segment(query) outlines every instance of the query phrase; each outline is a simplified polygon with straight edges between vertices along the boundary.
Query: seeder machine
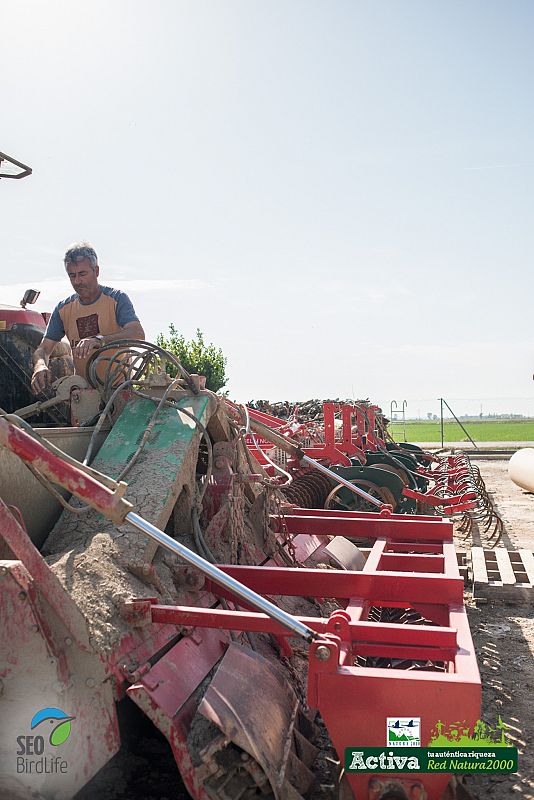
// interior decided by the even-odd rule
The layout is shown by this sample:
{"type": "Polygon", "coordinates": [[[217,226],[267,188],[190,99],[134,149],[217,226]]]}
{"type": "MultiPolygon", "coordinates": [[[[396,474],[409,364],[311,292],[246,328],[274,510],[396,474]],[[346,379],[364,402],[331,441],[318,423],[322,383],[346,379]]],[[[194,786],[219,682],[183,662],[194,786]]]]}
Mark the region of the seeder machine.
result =
{"type": "Polygon", "coordinates": [[[152,346],[129,342],[97,355],[90,384],[72,386],[68,403],[79,425],[60,434],[78,459],[52,444],[50,431],[32,429],[17,415],[0,416],[1,497],[0,506],[0,713],[9,723],[0,730],[0,796],[7,798],[73,798],[120,748],[117,704],[133,701],[168,740],[186,790],[197,800],[298,800],[316,793],[314,761],[327,736],[338,756],[333,766],[331,798],[366,800],[440,800],[449,789],[449,775],[343,772],[345,748],[385,747],[388,717],[419,719],[421,746],[427,745],[437,720],[475,724],[480,712],[480,680],[463,602],[463,587],[454,550],[452,522],[434,513],[413,513],[422,503],[455,512],[476,500],[468,476],[419,450],[394,446],[375,425],[378,412],[344,407],[340,429],[326,408],[323,432],[263,418],[207,392],[196,375],[172,379],[164,371],[170,356],[152,346]],[[37,757],[32,719],[42,709],[64,713],[72,732],[59,746],[46,737],[37,757]],[[32,741],[33,755],[17,756],[18,736],[32,741]],[[51,490],[53,504],[42,519],[39,503],[51,490]]]}

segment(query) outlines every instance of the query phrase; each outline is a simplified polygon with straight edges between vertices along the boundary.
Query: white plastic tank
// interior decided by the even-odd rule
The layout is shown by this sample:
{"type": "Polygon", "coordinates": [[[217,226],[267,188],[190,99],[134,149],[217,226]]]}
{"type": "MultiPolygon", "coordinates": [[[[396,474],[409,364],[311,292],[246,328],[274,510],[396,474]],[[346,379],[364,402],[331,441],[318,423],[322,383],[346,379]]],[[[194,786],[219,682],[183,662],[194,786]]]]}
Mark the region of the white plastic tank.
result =
{"type": "Polygon", "coordinates": [[[511,458],[508,465],[508,471],[510,479],[517,485],[526,490],[534,493],[534,448],[522,448],[515,453],[511,458]]]}

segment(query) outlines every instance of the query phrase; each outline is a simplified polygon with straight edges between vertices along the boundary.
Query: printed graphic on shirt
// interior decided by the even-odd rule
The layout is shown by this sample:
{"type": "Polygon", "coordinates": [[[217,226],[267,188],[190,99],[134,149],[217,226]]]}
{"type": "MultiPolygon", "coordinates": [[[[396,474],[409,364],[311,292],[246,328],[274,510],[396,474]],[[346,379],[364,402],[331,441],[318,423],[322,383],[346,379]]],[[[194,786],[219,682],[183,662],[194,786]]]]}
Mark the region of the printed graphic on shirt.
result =
{"type": "Polygon", "coordinates": [[[100,333],[98,318],[98,314],[93,314],[83,317],[79,317],[76,319],[76,323],[80,339],[89,338],[94,336],[100,333]]]}
{"type": "MultiPolygon", "coordinates": [[[[60,341],[66,334],[73,350],[80,340],[92,337],[98,334],[105,336],[117,333],[130,322],[138,320],[131,302],[127,295],[119,290],[103,286],[99,297],[91,304],[82,304],[77,294],[73,295],[60,303],[55,308],[49,321],[45,337],[54,341],[60,341]]],[[[73,352],[76,373],[85,377],[88,358],[81,359],[73,352]]],[[[106,369],[106,365],[100,365],[104,374],[106,369]]],[[[112,357],[113,351],[108,351],[108,357],[112,357]]]]}

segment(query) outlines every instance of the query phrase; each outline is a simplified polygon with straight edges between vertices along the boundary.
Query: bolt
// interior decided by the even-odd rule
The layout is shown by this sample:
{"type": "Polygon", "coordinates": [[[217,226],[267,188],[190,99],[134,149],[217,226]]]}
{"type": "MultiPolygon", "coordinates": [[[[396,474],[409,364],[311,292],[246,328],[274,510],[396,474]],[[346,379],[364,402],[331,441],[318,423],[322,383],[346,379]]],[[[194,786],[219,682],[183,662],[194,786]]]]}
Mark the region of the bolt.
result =
{"type": "Polygon", "coordinates": [[[341,630],[341,623],[339,622],[335,622],[333,626],[334,630],[339,631],[341,630]]]}
{"type": "Polygon", "coordinates": [[[370,800],[378,800],[379,796],[382,794],[383,786],[382,782],[376,779],[372,779],[369,783],[368,793],[370,800]]]}
{"type": "Polygon", "coordinates": [[[66,637],[64,641],[66,646],[71,646],[72,644],[72,639],[70,637],[66,637]]]}
{"type": "Polygon", "coordinates": [[[331,655],[331,651],[327,646],[323,645],[319,645],[315,651],[315,655],[318,660],[324,662],[328,661],[331,655]]]}
{"type": "Polygon", "coordinates": [[[27,596],[27,593],[24,591],[20,591],[22,592],[19,592],[18,596],[20,600],[25,600],[27,596]]]}
{"type": "Polygon", "coordinates": [[[7,575],[8,571],[7,567],[3,566],[1,567],[0,568],[0,577],[4,577],[7,575]]]}
{"type": "Polygon", "coordinates": [[[94,679],[90,678],[89,677],[86,681],[86,686],[90,688],[94,688],[95,684],[95,683],[94,679]]]}
{"type": "Polygon", "coordinates": [[[410,796],[411,800],[421,800],[425,797],[424,788],[421,783],[413,784],[410,790],[410,796]]]}

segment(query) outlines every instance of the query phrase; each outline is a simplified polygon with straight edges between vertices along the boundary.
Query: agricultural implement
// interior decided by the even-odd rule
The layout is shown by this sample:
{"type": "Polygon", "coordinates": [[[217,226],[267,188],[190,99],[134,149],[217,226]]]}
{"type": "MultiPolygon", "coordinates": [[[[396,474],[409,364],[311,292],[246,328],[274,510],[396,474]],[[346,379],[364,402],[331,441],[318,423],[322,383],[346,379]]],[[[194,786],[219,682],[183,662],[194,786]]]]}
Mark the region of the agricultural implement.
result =
{"type": "Polygon", "coordinates": [[[375,497],[374,503],[364,496],[356,494],[344,483],[326,496],[317,496],[316,505],[336,506],[340,510],[372,510],[369,506],[387,504],[399,512],[410,513],[427,507],[439,509],[441,514],[450,515],[474,509],[477,504],[477,491],[465,456],[442,458],[426,453],[416,446],[409,444],[399,445],[388,437],[383,419],[377,407],[372,405],[335,404],[329,402],[324,404],[324,428],[320,435],[315,425],[310,429],[304,424],[296,425],[296,420],[286,422],[252,409],[247,409],[250,427],[262,436],[261,443],[249,432],[248,446],[251,452],[272,475],[277,468],[271,457],[283,462],[293,474],[292,488],[288,491],[293,498],[299,485],[310,483],[309,470],[302,474],[302,456],[319,460],[323,464],[329,464],[340,477],[375,497]],[[286,454],[286,459],[280,459],[280,449],[286,454]]]}
{"type": "Polygon", "coordinates": [[[408,443],[397,443],[388,435],[386,422],[379,408],[363,401],[356,404],[327,402],[323,404],[324,425],[319,427],[316,416],[311,424],[298,419],[299,409],[296,405],[288,419],[281,419],[252,408],[247,409],[249,424],[258,434],[249,433],[246,440],[249,450],[272,476],[280,463],[291,472],[291,485],[281,488],[291,501],[301,505],[349,510],[375,510],[385,503],[400,513],[431,512],[446,516],[460,518],[458,532],[466,538],[476,530],[489,546],[495,547],[501,539],[504,525],[486,488],[479,469],[464,452],[438,455],[425,452],[418,446],[408,443]],[[314,456],[332,468],[345,482],[336,486],[326,481],[300,459],[295,457],[295,445],[300,455],[314,456]],[[365,494],[356,494],[347,486],[346,481],[365,490],[365,494]],[[293,440],[289,448],[280,437],[293,440]]]}
{"type": "MultiPolygon", "coordinates": [[[[0,785],[3,798],[73,798],[120,748],[117,705],[129,697],[167,738],[188,793],[199,800],[246,800],[259,797],[294,800],[313,795],[318,723],[324,727],[342,765],[346,748],[385,747],[387,717],[420,718],[423,747],[438,719],[474,725],[480,710],[480,682],[465,610],[450,521],[435,514],[400,513],[341,471],[367,467],[324,456],[325,433],[299,445],[292,438],[307,433],[249,417],[249,426],[193,375],[171,380],[160,367],[167,355],[153,346],[116,345],[97,357],[108,360],[104,382],[94,364],[88,386],[73,385],[70,395],[71,416],[98,423],[64,431],[65,442],[76,432],[89,440],[88,454],[72,458],[14,414],[0,418],[3,499],[0,503],[0,628],[1,712],[11,722],[0,731],[0,785]],[[61,710],[69,719],[73,733],[58,747],[46,740],[41,756],[50,769],[35,770],[36,757],[17,755],[17,736],[36,743],[30,723],[39,710],[61,710]],[[340,507],[304,507],[289,496],[290,487],[316,474],[312,495],[342,487],[356,503],[367,502],[375,511],[340,507]],[[257,448],[259,435],[287,455],[281,489],[253,457],[244,440],[257,448]],[[57,508],[48,511],[45,526],[32,502],[50,489],[57,508]]],[[[447,787],[448,775],[342,773],[333,776],[332,797],[440,799],[447,787]]],[[[416,473],[433,462],[417,453],[412,478],[419,487],[430,478],[416,473]]],[[[371,439],[378,455],[389,450],[366,430],[362,453],[371,439]]]]}

